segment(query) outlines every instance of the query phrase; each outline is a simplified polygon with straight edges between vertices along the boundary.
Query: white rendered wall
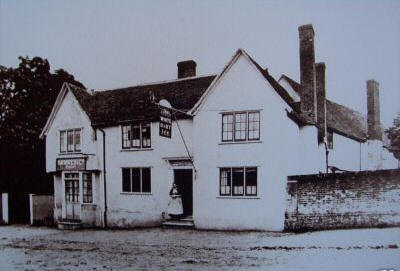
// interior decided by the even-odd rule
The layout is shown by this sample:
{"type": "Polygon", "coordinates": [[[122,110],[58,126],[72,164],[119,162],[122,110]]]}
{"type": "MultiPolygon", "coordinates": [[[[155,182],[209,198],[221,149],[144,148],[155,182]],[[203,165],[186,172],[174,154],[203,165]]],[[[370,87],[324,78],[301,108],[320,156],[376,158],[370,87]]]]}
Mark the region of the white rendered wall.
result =
{"type": "Polygon", "coordinates": [[[87,169],[90,170],[99,168],[98,162],[96,158],[96,146],[94,138],[94,133],[89,120],[86,114],[81,108],[78,102],[72,93],[73,92],[68,91],[50,128],[46,137],[46,172],[54,172],[56,169],[56,158],[81,157],[76,154],[60,154],[60,130],[63,130],[77,128],[81,128],[81,152],[88,155],[87,162],[87,169]]]}
{"type": "Polygon", "coordinates": [[[314,126],[309,125],[299,128],[299,136],[298,143],[296,147],[298,151],[298,155],[296,160],[293,160],[298,163],[297,172],[293,175],[308,174],[315,174],[321,172],[326,172],[326,163],[325,148],[324,144],[318,144],[318,129],[314,126]]]}
{"type": "Polygon", "coordinates": [[[61,174],[57,175],[55,175],[53,176],[54,188],[54,217],[55,221],[58,221],[62,219],[62,189],[61,178],[61,174]]]}
{"type": "Polygon", "coordinates": [[[205,229],[262,230],[273,230],[278,231],[283,229],[286,176],[290,173],[294,172],[295,164],[292,159],[296,150],[291,148],[297,137],[297,126],[287,117],[285,109],[289,107],[263,77],[259,72],[254,69],[242,55],[225,75],[205,101],[203,106],[194,119],[194,150],[195,164],[198,171],[194,186],[194,220],[196,228],[205,229]],[[232,144],[221,144],[221,112],[228,111],[239,111],[241,110],[260,110],[261,126],[261,139],[259,143],[232,144]],[[258,166],[258,194],[257,198],[219,197],[219,167],[237,167],[240,166],[258,166]]]}
{"type": "MultiPolygon", "coordinates": [[[[170,139],[159,136],[159,123],[151,123],[151,149],[133,150],[122,150],[121,133],[121,127],[119,126],[104,129],[106,133],[106,154],[107,176],[107,185],[108,225],[111,227],[130,227],[160,225],[162,218],[162,213],[167,211],[167,207],[169,200],[169,193],[173,180],[173,170],[164,158],[173,157],[187,157],[187,153],[177,128],[176,122],[173,122],[172,131],[172,138],[170,139]],[[151,167],[151,194],[128,193],[122,192],[122,167],[151,167]]],[[[180,120],[179,124],[184,136],[186,143],[191,151],[192,141],[192,120],[180,120]]],[[[103,201],[103,192],[100,192],[100,197],[103,201]]]]}
{"type": "Polygon", "coordinates": [[[385,169],[391,169],[400,168],[400,161],[394,157],[394,155],[385,148],[382,148],[382,168],[385,169]]]}
{"type": "MultiPolygon", "coordinates": [[[[65,96],[46,137],[46,172],[52,172],[56,171],[56,159],[86,157],[86,170],[99,170],[99,164],[97,154],[98,143],[95,140],[94,131],[86,114],[82,109],[72,92],[68,91],[65,96]],[[75,128],[81,128],[81,153],[60,153],[60,130],[74,129],[75,128]]],[[[63,211],[65,217],[65,210],[63,210],[63,197],[65,193],[62,181],[62,177],[60,173],[56,173],[54,176],[54,217],[57,222],[63,218],[63,211]]],[[[94,181],[95,183],[93,190],[97,191],[99,183],[97,176],[94,181]]],[[[96,219],[98,226],[100,222],[96,219]]]]}
{"type": "Polygon", "coordinates": [[[389,169],[393,169],[398,168],[399,164],[397,159],[389,152],[383,147],[382,141],[376,140],[369,140],[362,144],[362,161],[363,169],[366,170],[389,169]]]}
{"type": "Polygon", "coordinates": [[[357,171],[365,169],[360,159],[362,152],[360,154],[360,149],[361,147],[360,142],[348,138],[335,133],[333,133],[333,149],[329,149],[329,166],[334,166],[340,169],[352,171],[357,171]]]}

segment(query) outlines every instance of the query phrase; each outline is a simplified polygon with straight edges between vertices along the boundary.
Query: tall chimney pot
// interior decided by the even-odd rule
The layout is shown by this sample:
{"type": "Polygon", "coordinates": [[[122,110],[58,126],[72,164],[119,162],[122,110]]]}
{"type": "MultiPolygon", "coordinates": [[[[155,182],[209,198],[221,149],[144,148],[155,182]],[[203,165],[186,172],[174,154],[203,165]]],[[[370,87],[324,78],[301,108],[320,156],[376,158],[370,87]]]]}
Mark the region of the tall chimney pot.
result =
{"type": "Polygon", "coordinates": [[[372,79],[367,81],[367,108],[368,138],[371,140],[382,140],[382,132],[380,124],[380,112],[379,89],[379,83],[375,80],[372,79]]]}
{"type": "Polygon", "coordinates": [[[314,120],[315,120],[315,110],[316,98],[315,89],[316,85],[315,70],[315,63],[314,40],[314,30],[312,24],[303,25],[298,28],[299,34],[299,40],[300,44],[299,48],[300,54],[300,65],[301,101],[301,110],[314,120]]]}
{"type": "Polygon", "coordinates": [[[182,61],[177,63],[178,69],[178,79],[183,78],[196,76],[196,62],[192,60],[188,60],[186,61],[182,61]]]}
{"type": "Polygon", "coordinates": [[[325,63],[321,62],[323,63],[317,63],[315,64],[316,76],[316,108],[317,118],[318,138],[318,142],[319,144],[323,142],[325,137],[326,129],[326,100],[325,77],[325,72],[326,68],[325,63]]]}

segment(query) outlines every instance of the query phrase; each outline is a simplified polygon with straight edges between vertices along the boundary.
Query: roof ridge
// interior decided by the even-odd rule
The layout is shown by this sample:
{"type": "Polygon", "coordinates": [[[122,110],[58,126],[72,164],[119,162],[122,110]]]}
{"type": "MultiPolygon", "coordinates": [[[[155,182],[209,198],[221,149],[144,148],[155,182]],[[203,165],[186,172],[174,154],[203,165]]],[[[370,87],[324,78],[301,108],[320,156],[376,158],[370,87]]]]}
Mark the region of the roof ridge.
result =
{"type": "Polygon", "coordinates": [[[176,79],[166,80],[151,82],[134,85],[123,86],[109,89],[100,90],[96,90],[95,93],[95,94],[100,93],[109,92],[113,91],[126,89],[140,87],[144,87],[153,85],[170,84],[168,83],[181,82],[187,80],[194,80],[201,79],[203,78],[216,76],[216,74],[207,74],[209,75],[195,76],[182,78],[176,79]]]}
{"type": "MultiPolygon", "coordinates": [[[[345,105],[343,105],[339,103],[333,101],[327,98],[326,99],[326,100],[339,106],[345,107],[345,108],[357,113],[359,113],[361,115],[365,116],[364,114],[345,105]]],[[[300,83],[299,83],[290,77],[285,74],[282,74],[281,77],[285,77],[290,83],[291,80],[291,82],[300,86],[300,83]]]]}
{"type": "Polygon", "coordinates": [[[94,93],[90,90],[84,87],[80,87],[72,83],[66,82],[65,83],[69,88],[82,91],[91,96],[93,96],[94,93]]]}

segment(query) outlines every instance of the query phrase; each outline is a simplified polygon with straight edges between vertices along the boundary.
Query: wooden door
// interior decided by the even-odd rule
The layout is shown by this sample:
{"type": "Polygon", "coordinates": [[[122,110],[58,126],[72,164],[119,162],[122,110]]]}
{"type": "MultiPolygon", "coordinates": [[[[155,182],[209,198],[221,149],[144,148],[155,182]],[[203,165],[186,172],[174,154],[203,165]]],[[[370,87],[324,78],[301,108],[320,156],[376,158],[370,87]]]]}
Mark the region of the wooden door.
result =
{"type": "Polygon", "coordinates": [[[192,169],[175,169],[174,172],[174,181],[177,186],[178,191],[179,193],[182,197],[182,201],[184,216],[192,216],[193,214],[193,180],[192,169]]]}
{"type": "Polygon", "coordinates": [[[79,191],[79,173],[65,173],[65,188],[66,218],[72,220],[79,220],[80,218],[80,212],[79,191]]]}

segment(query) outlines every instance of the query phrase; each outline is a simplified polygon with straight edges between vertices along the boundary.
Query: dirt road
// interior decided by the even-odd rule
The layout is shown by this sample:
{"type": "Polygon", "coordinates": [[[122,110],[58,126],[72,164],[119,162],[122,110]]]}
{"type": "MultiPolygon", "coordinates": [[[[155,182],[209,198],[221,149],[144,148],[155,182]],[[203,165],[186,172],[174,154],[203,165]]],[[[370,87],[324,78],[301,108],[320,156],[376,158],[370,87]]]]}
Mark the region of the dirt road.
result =
{"type": "Polygon", "coordinates": [[[347,230],[318,232],[299,234],[248,232],[218,232],[187,230],[169,230],[157,228],[150,229],[109,231],[99,230],[61,231],[54,229],[19,226],[1,226],[0,231],[0,270],[372,270],[389,269],[400,270],[400,228],[347,230]]]}

